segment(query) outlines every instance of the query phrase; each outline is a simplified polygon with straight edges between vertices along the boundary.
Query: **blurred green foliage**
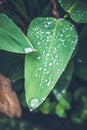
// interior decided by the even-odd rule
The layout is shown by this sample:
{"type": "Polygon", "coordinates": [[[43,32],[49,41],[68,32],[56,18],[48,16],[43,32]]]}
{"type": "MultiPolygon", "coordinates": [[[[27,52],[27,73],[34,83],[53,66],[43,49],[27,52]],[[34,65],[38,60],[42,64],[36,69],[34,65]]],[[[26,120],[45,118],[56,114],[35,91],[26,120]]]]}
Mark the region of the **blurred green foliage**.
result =
{"type": "Polygon", "coordinates": [[[0,129],[3,130],[28,130],[26,129],[34,130],[38,130],[40,129],[36,127],[32,127],[32,126],[29,122],[25,122],[24,120],[19,121],[21,120],[16,119],[2,118],[0,120],[0,129]]]}

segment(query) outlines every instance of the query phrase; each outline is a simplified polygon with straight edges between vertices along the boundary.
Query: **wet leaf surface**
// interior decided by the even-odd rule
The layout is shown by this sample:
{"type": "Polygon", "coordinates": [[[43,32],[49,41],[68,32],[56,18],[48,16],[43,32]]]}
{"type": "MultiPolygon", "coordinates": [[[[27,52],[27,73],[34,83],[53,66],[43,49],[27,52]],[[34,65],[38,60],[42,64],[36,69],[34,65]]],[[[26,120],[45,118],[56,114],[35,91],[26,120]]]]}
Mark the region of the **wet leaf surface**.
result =
{"type": "Polygon", "coordinates": [[[52,90],[54,91],[52,91],[55,96],[55,97],[59,99],[61,97],[65,95],[63,94],[65,94],[68,87],[71,81],[74,70],[73,60],[71,61],[70,61],[65,70],[60,77],[56,85],[54,86],[56,87],[52,90]]]}
{"type": "Polygon", "coordinates": [[[75,21],[81,23],[87,23],[87,0],[58,0],[63,9],[69,13],[71,18],[75,21]]]}
{"type": "Polygon", "coordinates": [[[63,19],[57,20],[53,18],[38,18],[31,22],[27,35],[30,41],[34,47],[37,51],[30,54],[27,54],[25,57],[25,88],[27,104],[29,105],[31,111],[32,110],[36,108],[44,101],[55,85],[58,79],[64,70],[66,66],[69,61],[74,50],[75,49],[78,38],[76,30],[74,26],[69,22],[63,19]]]}

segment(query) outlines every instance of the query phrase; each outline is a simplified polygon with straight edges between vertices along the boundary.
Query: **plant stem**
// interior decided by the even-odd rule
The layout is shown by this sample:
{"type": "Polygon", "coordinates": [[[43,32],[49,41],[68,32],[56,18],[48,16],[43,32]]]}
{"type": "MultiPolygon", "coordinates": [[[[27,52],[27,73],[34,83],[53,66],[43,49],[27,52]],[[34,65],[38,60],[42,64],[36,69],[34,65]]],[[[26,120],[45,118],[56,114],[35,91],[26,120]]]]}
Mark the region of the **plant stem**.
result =
{"type": "Polygon", "coordinates": [[[59,15],[56,4],[55,0],[51,0],[51,1],[53,5],[53,9],[52,10],[53,16],[57,19],[61,18],[59,16],[59,15]]]}
{"type": "Polygon", "coordinates": [[[0,3],[0,13],[1,11],[1,7],[3,3],[3,1],[1,0],[0,3]]]}

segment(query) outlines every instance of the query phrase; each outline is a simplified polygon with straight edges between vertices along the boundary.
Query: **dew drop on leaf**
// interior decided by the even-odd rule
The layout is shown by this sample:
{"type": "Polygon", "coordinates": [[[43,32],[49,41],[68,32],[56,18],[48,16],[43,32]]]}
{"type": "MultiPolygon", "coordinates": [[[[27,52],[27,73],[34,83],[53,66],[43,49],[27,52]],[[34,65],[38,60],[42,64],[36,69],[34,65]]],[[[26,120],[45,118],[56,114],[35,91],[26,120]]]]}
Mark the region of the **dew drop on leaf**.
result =
{"type": "Polygon", "coordinates": [[[31,111],[39,106],[39,101],[36,97],[35,99],[31,99],[30,103],[29,101],[30,106],[28,107],[30,107],[30,111],[31,111]]]}
{"type": "MultiPolygon", "coordinates": [[[[53,18],[37,18],[30,24],[27,35],[32,44],[37,51],[37,52],[29,56],[30,55],[26,55],[25,62],[25,84],[26,94],[26,98],[29,102],[28,103],[30,107],[30,104],[34,104],[33,106],[31,105],[31,108],[32,110],[39,106],[43,101],[43,97],[47,97],[55,85],[63,71],[65,70],[65,68],[69,61],[73,52],[73,49],[75,49],[77,43],[78,37],[75,27],[68,21],[63,19],[57,20],[53,18]],[[36,33],[39,32],[38,34],[36,33]],[[37,100],[36,98],[37,96],[37,100]]],[[[58,98],[60,98],[63,94],[61,93],[57,93],[58,98]]]]}
{"type": "Polygon", "coordinates": [[[65,94],[66,90],[67,89],[64,89],[60,92],[63,94],[65,94]]]}
{"type": "Polygon", "coordinates": [[[33,51],[33,49],[29,47],[26,47],[24,50],[24,52],[28,53],[33,51]]]}
{"type": "Polygon", "coordinates": [[[82,60],[81,59],[77,59],[77,61],[78,63],[82,63],[82,60]]]}
{"type": "Polygon", "coordinates": [[[42,100],[44,101],[46,98],[47,97],[43,97],[42,100]]]}
{"type": "Polygon", "coordinates": [[[38,70],[40,70],[38,71],[42,70],[41,66],[38,70]]]}

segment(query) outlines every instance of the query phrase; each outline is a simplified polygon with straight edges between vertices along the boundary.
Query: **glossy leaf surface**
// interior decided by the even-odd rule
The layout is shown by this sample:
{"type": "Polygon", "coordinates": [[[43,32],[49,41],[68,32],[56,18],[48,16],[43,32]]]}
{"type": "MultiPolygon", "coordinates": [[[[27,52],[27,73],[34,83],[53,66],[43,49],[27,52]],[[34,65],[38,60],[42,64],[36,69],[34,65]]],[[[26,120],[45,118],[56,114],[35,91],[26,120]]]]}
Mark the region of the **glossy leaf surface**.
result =
{"type": "Polygon", "coordinates": [[[78,38],[76,30],[74,26],[69,22],[63,19],[57,20],[53,18],[36,18],[30,25],[27,35],[30,41],[34,47],[37,51],[38,52],[33,52],[29,54],[26,54],[25,59],[25,88],[27,104],[29,105],[31,111],[32,110],[36,108],[44,101],[55,85],[58,79],[64,70],[68,62],[69,61],[74,50],[75,49],[78,38]]]}
{"type": "Polygon", "coordinates": [[[87,23],[87,0],[58,0],[63,9],[70,14],[70,17],[75,21],[81,23],[87,23]]]}
{"type": "Polygon", "coordinates": [[[16,24],[12,22],[12,20],[8,18],[5,14],[0,14],[0,50],[4,50],[17,53],[28,53],[34,51],[34,49],[30,42],[20,29],[18,28],[16,24]]]}
{"type": "Polygon", "coordinates": [[[71,81],[74,69],[73,62],[73,60],[69,62],[69,63],[65,69],[65,70],[60,77],[56,85],[55,84],[55,88],[53,90],[53,94],[55,95],[56,99],[60,100],[59,99],[63,96],[65,95],[63,94],[65,94],[68,87],[71,81]]]}

